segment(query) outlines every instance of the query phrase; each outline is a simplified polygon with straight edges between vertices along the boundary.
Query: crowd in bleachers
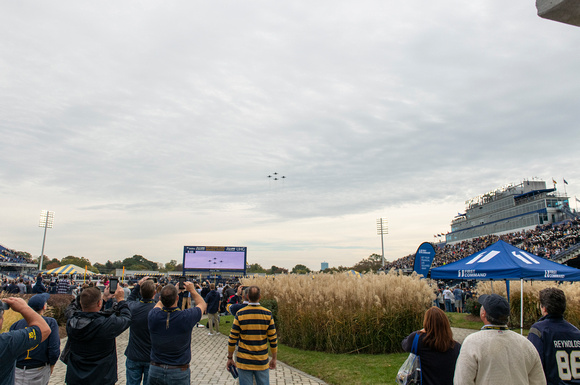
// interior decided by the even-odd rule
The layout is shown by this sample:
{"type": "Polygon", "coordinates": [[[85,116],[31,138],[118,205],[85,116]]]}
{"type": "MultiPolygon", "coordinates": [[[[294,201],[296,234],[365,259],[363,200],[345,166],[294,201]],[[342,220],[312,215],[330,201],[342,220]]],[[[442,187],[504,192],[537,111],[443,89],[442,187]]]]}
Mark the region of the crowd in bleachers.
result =
{"type": "MultiPolygon", "coordinates": [[[[501,235],[502,236],[492,235],[484,236],[452,244],[446,244],[436,248],[436,255],[431,267],[438,267],[464,258],[491,245],[500,239],[514,246],[522,249],[539,256],[549,259],[556,259],[559,254],[570,248],[580,243],[580,220],[574,219],[556,225],[550,224],[539,226],[531,230],[520,231],[501,235]]],[[[414,253],[386,264],[386,270],[393,269],[404,269],[413,268],[414,258],[414,253]]]]}
{"type": "Polygon", "coordinates": [[[31,264],[35,263],[35,262],[28,258],[23,257],[19,255],[13,250],[8,249],[0,246],[0,262],[21,263],[31,264]]]}

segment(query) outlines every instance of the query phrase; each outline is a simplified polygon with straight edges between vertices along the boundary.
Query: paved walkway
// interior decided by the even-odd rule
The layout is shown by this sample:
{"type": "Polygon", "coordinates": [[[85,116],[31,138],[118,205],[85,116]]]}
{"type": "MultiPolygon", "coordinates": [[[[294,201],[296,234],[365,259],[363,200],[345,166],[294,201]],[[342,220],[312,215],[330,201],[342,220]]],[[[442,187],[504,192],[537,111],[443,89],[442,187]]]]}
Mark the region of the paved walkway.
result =
{"type": "MultiPolygon", "coordinates": [[[[207,328],[193,328],[192,343],[191,378],[191,384],[207,385],[214,384],[232,385],[238,383],[225,368],[227,349],[227,336],[220,334],[209,336],[207,328]]],[[[279,361],[277,361],[277,369],[270,371],[270,384],[281,385],[304,385],[327,384],[323,381],[279,361]]],[[[125,367],[125,357],[124,352],[128,342],[129,331],[127,330],[117,338],[118,376],[118,384],[126,384],[125,367]]],[[[66,365],[58,360],[48,385],[61,385],[65,383],[66,365]]],[[[452,328],[454,339],[462,343],[466,336],[478,330],[452,328]]],[[[65,346],[66,338],[61,340],[61,349],[65,346]]]]}
{"type": "MultiPolygon", "coordinates": [[[[208,329],[195,327],[192,337],[191,383],[202,385],[218,384],[231,385],[238,383],[225,368],[227,359],[227,336],[220,334],[209,336],[208,329]]],[[[270,384],[281,385],[307,385],[326,384],[325,382],[281,362],[277,360],[277,368],[270,371],[270,384]]],[[[125,357],[124,352],[128,342],[129,330],[117,337],[118,377],[118,384],[126,384],[125,365],[125,357]]],[[[61,385],[65,383],[66,365],[58,360],[48,385],[61,385]]],[[[66,338],[61,340],[61,349],[65,346],[66,338]]]]}
{"type": "Polygon", "coordinates": [[[453,338],[457,341],[462,344],[465,338],[466,337],[470,334],[477,332],[479,330],[468,329],[464,329],[451,327],[453,334],[453,338]]]}

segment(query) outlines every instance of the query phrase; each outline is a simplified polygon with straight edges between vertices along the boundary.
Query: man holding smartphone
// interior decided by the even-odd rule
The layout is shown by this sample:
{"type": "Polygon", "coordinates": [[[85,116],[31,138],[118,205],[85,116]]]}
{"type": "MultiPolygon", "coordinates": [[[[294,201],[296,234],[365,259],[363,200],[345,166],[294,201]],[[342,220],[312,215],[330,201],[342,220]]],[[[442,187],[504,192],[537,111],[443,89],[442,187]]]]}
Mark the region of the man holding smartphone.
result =
{"type": "Polygon", "coordinates": [[[150,312],[148,318],[151,341],[151,360],[149,372],[148,385],[169,385],[190,384],[191,338],[193,328],[200,320],[207,307],[205,302],[195,288],[194,284],[188,281],[184,283],[185,288],[190,294],[196,306],[182,311],[178,306],[178,291],[176,287],[170,284],[165,286],[161,291],[160,300],[150,312]]]}
{"type": "Polygon", "coordinates": [[[148,324],[148,315],[150,311],[155,305],[154,297],[156,289],[156,284],[153,278],[144,277],[135,285],[132,292],[128,298],[128,305],[131,311],[131,322],[129,340],[125,353],[126,357],[126,385],[138,385],[148,383],[148,374],[150,365],[151,345],[148,324]]]}
{"type": "Polygon", "coordinates": [[[67,322],[68,345],[70,343],[70,354],[65,358],[67,366],[66,379],[66,384],[101,385],[114,385],[117,381],[117,356],[115,338],[129,327],[131,320],[131,313],[124,298],[124,291],[119,284],[113,295],[117,302],[110,311],[103,311],[103,303],[111,296],[109,287],[105,287],[105,292],[101,293],[100,289],[93,287],[89,287],[83,290],[79,296],[81,309],[76,308],[78,302],[74,300],[66,311],[75,311],[67,322]]]}

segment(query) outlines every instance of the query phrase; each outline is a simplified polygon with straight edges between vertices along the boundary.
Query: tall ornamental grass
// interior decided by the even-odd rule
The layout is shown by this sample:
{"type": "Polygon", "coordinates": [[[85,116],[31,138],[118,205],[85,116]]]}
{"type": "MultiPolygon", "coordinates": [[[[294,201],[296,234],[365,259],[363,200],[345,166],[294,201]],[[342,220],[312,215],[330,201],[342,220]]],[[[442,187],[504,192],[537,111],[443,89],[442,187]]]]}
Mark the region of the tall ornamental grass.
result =
{"type": "MultiPolygon", "coordinates": [[[[565,319],[577,327],[580,327],[580,283],[576,283],[566,282],[559,284],[553,281],[528,281],[524,283],[524,307],[523,311],[524,315],[524,328],[528,328],[540,318],[541,314],[539,300],[539,292],[543,289],[549,287],[556,287],[562,290],[566,296],[567,309],[564,315],[565,319]]],[[[510,310],[509,327],[520,327],[521,291],[521,285],[520,281],[510,281],[510,310]]],[[[493,285],[493,293],[499,294],[507,298],[507,295],[505,283],[496,281],[493,285]]],[[[490,281],[485,281],[478,284],[477,290],[479,294],[492,294],[490,281]]]]}
{"type": "Polygon", "coordinates": [[[277,325],[280,341],[286,345],[302,349],[338,353],[388,353],[401,351],[401,341],[413,331],[421,328],[424,312],[430,307],[435,296],[432,289],[425,280],[420,280],[417,275],[406,276],[395,273],[386,274],[369,274],[358,277],[342,274],[284,275],[272,277],[257,277],[244,279],[243,284],[260,286],[263,299],[277,300],[277,325]]]}

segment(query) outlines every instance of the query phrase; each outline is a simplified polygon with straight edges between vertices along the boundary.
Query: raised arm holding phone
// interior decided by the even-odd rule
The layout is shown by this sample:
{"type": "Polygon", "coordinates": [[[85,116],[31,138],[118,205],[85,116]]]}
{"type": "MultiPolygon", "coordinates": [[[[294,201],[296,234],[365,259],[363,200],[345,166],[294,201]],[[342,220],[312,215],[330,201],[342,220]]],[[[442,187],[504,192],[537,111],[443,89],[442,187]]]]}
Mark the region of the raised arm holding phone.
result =
{"type": "Polygon", "coordinates": [[[195,307],[183,310],[178,308],[178,289],[172,285],[166,285],[161,291],[160,300],[150,312],[148,318],[151,341],[151,361],[148,380],[151,385],[163,384],[190,383],[190,372],[189,365],[191,358],[191,347],[192,329],[201,319],[203,313],[206,309],[206,303],[196,290],[193,282],[184,282],[185,289],[190,292],[195,307]]]}
{"type": "Polygon", "coordinates": [[[0,330],[2,326],[4,318],[4,311],[9,307],[14,311],[21,314],[28,324],[27,328],[12,331],[0,334],[0,379],[8,379],[8,383],[14,383],[15,362],[18,356],[46,340],[51,333],[51,329],[44,319],[35,311],[21,298],[8,297],[0,301],[0,330]]]}

